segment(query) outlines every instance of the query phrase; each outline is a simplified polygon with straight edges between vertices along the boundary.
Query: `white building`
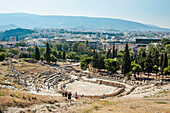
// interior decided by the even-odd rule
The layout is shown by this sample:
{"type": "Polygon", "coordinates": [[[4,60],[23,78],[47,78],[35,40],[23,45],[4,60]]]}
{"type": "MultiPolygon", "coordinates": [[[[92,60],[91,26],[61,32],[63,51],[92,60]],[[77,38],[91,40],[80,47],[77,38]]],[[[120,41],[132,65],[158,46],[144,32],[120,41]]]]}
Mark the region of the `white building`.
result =
{"type": "Polygon", "coordinates": [[[44,47],[45,47],[45,42],[48,42],[50,40],[46,38],[37,38],[39,39],[35,39],[27,40],[25,43],[30,45],[31,46],[44,47]]]}

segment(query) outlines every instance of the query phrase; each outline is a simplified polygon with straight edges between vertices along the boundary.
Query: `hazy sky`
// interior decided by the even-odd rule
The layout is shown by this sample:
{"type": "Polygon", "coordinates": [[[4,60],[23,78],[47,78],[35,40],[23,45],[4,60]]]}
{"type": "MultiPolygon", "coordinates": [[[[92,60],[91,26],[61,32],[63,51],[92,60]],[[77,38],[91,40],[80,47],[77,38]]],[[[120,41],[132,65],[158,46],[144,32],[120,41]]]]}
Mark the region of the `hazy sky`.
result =
{"type": "Polygon", "coordinates": [[[158,25],[158,26],[170,28],[170,0],[0,0],[0,13],[6,13],[21,12],[37,14],[46,15],[63,15],[82,16],[103,17],[107,17],[116,18],[135,21],[137,22],[141,22],[145,24],[149,24],[158,25]]]}

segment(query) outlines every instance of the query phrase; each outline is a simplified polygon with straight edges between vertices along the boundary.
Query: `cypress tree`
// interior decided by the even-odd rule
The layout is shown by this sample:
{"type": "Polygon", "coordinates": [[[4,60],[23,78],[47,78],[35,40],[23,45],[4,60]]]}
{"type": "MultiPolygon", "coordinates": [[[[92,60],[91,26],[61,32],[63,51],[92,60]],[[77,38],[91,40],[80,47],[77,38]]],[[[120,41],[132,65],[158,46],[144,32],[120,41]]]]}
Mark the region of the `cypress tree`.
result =
{"type": "Polygon", "coordinates": [[[64,50],[63,52],[63,60],[65,60],[65,59],[66,54],[64,50]]]}
{"type": "Polygon", "coordinates": [[[46,59],[47,63],[50,63],[51,59],[50,55],[51,51],[50,46],[49,48],[49,43],[46,43],[46,48],[45,57],[45,61],[46,59]]]}
{"type": "Polygon", "coordinates": [[[128,44],[126,44],[125,49],[123,54],[122,63],[122,70],[121,70],[125,77],[125,74],[130,72],[131,68],[130,70],[131,65],[130,54],[129,53],[128,44]]]}
{"type": "Polygon", "coordinates": [[[62,56],[61,51],[59,51],[57,57],[58,59],[62,59],[62,56]]]}
{"type": "Polygon", "coordinates": [[[93,51],[93,57],[95,54],[95,47],[93,51]]]}
{"type": "Polygon", "coordinates": [[[111,54],[111,51],[110,48],[106,54],[106,59],[110,58],[111,54]]]}
{"type": "Polygon", "coordinates": [[[149,77],[149,73],[151,73],[153,69],[153,63],[151,53],[151,51],[148,56],[146,58],[144,65],[146,70],[148,74],[148,79],[149,77]]]}
{"type": "Polygon", "coordinates": [[[168,62],[167,53],[166,51],[163,57],[163,61],[162,65],[163,69],[167,67],[168,67],[168,62]]]}
{"type": "Polygon", "coordinates": [[[113,43],[112,52],[112,57],[114,60],[115,56],[115,43],[113,43]]]}
{"type": "Polygon", "coordinates": [[[160,63],[161,73],[162,75],[163,69],[163,64],[162,66],[163,62],[163,56],[165,55],[161,54],[160,63]]]}
{"type": "Polygon", "coordinates": [[[117,57],[117,53],[118,51],[116,47],[115,53],[115,57],[117,57]]]}
{"type": "Polygon", "coordinates": [[[159,53],[157,49],[155,48],[154,47],[153,58],[153,64],[159,66],[159,53]]]}
{"type": "Polygon", "coordinates": [[[34,59],[36,60],[40,60],[40,55],[38,47],[35,48],[34,59]]]}

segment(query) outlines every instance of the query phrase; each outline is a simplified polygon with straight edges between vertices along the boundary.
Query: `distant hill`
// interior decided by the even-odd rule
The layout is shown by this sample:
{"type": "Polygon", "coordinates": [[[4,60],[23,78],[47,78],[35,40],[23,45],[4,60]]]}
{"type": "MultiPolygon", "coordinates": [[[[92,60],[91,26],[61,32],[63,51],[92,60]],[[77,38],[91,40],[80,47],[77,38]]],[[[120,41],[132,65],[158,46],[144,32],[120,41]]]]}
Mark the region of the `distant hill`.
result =
{"type": "Polygon", "coordinates": [[[0,25],[0,30],[8,30],[12,29],[19,28],[19,27],[13,24],[10,24],[6,25],[0,25]]]}
{"type": "Polygon", "coordinates": [[[32,14],[22,13],[10,13],[8,14],[0,14],[0,25],[9,24],[13,24],[19,26],[23,28],[80,28],[99,29],[104,29],[123,30],[170,30],[170,29],[162,28],[158,27],[154,27],[150,25],[146,25],[141,23],[130,21],[120,19],[106,18],[90,17],[72,16],[57,16],[53,15],[45,16],[32,14]]]}
{"type": "Polygon", "coordinates": [[[18,38],[20,36],[26,36],[24,35],[35,33],[35,31],[27,29],[24,29],[19,28],[15,29],[7,30],[4,32],[0,32],[0,40],[6,41],[9,40],[10,37],[13,36],[17,37],[18,38]]]}

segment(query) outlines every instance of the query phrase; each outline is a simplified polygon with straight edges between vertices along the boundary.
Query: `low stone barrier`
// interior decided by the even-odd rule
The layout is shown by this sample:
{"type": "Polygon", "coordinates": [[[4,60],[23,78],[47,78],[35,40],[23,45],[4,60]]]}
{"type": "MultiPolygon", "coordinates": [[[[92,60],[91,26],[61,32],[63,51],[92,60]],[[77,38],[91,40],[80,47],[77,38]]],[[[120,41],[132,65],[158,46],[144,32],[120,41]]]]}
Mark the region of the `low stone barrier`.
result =
{"type": "Polygon", "coordinates": [[[121,87],[125,88],[126,86],[120,83],[111,82],[102,80],[90,81],[92,80],[84,80],[85,82],[96,83],[100,84],[114,86],[116,87],[120,87],[123,88],[121,87]]]}
{"type": "MultiPolygon", "coordinates": [[[[124,90],[124,88],[119,88],[118,90],[113,93],[109,94],[105,94],[105,97],[110,97],[115,96],[123,92],[124,90]]],[[[92,98],[103,98],[104,95],[100,95],[88,96],[80,95],[81,97],[92,98]]]]}

